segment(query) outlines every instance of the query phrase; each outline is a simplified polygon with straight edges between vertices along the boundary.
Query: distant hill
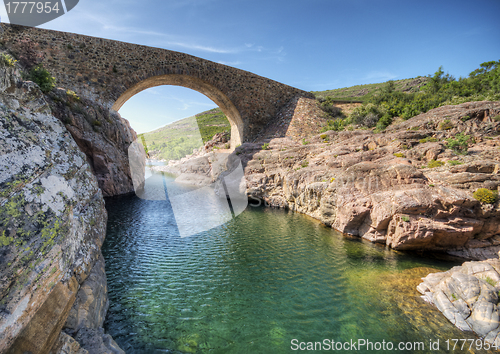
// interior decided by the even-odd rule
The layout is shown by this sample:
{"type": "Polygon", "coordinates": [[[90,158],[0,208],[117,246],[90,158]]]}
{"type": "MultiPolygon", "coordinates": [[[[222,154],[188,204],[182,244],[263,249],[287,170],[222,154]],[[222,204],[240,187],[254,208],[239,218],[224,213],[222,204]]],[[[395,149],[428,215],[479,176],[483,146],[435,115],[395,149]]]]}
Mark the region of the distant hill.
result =
{"type": "MultiPolygon", "coordinates": [[[[332,97],[334,100],[343,101],[359,102],[363,103],[375,95],[381,92],[389,85],[389,80],[388,82],[369,84],[352,86],[352,87],[341,88],[332,90],[318,91],[311,92],[318,98],[332,97]]],[[[393,81],[395,91],[406,92],[418,92],[428,82],[429,78],[420,76],[416,78],[397,80],[393,81]]]]}
{"type": "Polygon", "coordinates": [[[139,138],[142,139],[151,158],[164,160],[179,159],[191,153],[208,141],[216,134],[222,132],[228,132],[230,135],[230,124],[223,112],[218,107],[198,114],[193,117],[188,117],[150,132],[139,134],[139,138]]]}

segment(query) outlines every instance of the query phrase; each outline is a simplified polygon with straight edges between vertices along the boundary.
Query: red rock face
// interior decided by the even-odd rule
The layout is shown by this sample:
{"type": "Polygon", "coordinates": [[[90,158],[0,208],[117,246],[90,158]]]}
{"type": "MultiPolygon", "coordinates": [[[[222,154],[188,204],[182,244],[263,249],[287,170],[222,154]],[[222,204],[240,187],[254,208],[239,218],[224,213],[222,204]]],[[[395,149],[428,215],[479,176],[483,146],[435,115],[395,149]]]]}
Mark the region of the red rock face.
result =
{"type": "Polygon", "coordinates": [[[59,120],[52,116],[50,107],[42,93],[34,83],[23,81],[19,71],[14,68],[0,68],[1,83],[0,88],[0,158],[0,200],[0,231],[2,256],[0,260],[0,352],[22,352],[47,353],[58,336],[77,294],[79,284],[85,281],[100,254],[100,249],[105,235],[107,216],[101,192],[86,158],[59,120]]]}

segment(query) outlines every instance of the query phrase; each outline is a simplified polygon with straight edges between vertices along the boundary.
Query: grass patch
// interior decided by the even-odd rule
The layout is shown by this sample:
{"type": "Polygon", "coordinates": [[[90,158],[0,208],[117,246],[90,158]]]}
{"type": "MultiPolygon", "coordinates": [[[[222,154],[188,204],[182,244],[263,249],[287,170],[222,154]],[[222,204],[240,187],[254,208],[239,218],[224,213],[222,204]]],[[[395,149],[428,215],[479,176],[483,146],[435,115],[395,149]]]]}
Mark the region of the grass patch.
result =
{"type": "Polygon", "coordinates": [[[429,168],[433,168],[440,167],[444,165],[444,162],[437,160],[432,160],[428,162],[427,167],[429,168]]]}
{"type": "Polygon", "coordinates": [[[454,128],[454,126],[452,122],[448,119],[445,120],[439,124],[439,130],[449,130],[453,128],[454,128]]]}
{"type": "Polygon", "coordinates": [[[6,67],[14,67],[17,60],[16,60],[10,55],[5,53],[1,53],[0,56],[0,65],[6,67]]]}
{"type": "Polygon", "coordinates": [[[422,143],[433,142],[437,142],[438,140],[437,138],[431,137],[425,137],[427,138],[420,139],[419,142],[422,143]]]}

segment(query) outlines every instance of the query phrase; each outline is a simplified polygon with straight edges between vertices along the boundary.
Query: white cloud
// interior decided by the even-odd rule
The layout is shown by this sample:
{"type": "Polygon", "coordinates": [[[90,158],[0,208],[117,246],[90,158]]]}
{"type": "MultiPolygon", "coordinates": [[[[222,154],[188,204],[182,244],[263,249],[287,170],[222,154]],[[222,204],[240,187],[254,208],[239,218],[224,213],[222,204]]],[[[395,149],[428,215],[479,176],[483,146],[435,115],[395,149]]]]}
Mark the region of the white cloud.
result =
{"type": "Polygon", "coordinates": [[[236,66],[242,64],[242,62],[240,61],[218,61],[219,65],[220,64],[231,66],[236,66]]]}
{"type": "Polygon", "coordinates": [[[385,81],[391,80],[396,78],[399,76],[387,71],[372,71],[368,73],[360,80],[363,81],[368,81],[372,80],[385,81]]]}

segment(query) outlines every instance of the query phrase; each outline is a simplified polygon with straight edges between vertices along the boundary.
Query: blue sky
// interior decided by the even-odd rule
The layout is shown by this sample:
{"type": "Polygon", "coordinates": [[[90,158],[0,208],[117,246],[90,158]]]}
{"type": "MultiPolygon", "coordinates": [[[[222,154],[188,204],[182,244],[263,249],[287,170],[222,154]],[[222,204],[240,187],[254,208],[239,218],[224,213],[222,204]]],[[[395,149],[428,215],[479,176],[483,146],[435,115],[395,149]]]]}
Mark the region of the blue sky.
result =
{"type": "MultiPolygon", "coordinates": [[[[455,76],[466,76],[482,62],[500,59],[500,0],[418,0],[289,0],[285,1],[235,0],[141,0],[80,0],[79,4],[67,14],[41,27],[118,40],[179,51],[246,70],[308,91],[329,89],[433,74],[441,64],[446,71],[455,76]]],[[[144,91],[128,101],[120,111],[138,132],[143,132],[216,106],[208,98],[194,91],[177,87],[163,86],[144,91]]],[[[5,9],[0,5],[2,19],[6,18],[5,9]]]]}

